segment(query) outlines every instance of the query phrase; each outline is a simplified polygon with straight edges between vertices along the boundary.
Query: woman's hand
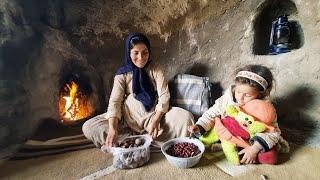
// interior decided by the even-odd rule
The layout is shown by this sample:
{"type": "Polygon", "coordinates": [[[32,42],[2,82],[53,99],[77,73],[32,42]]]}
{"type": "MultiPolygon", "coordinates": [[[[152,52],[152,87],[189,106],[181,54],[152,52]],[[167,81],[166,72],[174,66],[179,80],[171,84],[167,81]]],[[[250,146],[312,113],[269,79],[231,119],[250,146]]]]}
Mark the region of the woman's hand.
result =
{"type": "Polygon", "coordinates": [[[112,147],[115,143],[117,141],[118,135],[118,130],[113,128],[110,128],[109,126],[108,135],[107,133],[106,143],[107,147],[112,147]]]}
{"type": "Polygon", "coordinates": [[[160,112],[156,111],[154,115],[151,117],[150,130],[149,134],[151,135],[154,140],[158,135],[159,128],[158,130],[159,124],[160,122],[164,113],[162,112],[160,112]]]}
{"type": "Polygon", "coordinates": [[[149,133],[152,137],[154,139],[157,137],[158,133],[158,128],[159,122],[155,121],[152,121],[150,125],[150,132],[149,133]]]}
{"type": "Polygon", "coordinates": [[[117,141],[118,135],[118,129],[117,131],[118,124],[118,120],[115,118],[110,118],[109,121],[109,125],[108,132],[105,144],[108,147],[112,147],[115,143],[117,141]]]}
{"type": "Polygon", "coordinates": [[[240,162],[240,163],[245,164],[251,164],[256,163],[256,158],[258,153],[261,151],[262,147],[256,140],[253,145],[250,146],[243,149],[238,153],[239,155],[244,154],[240,162]]]}

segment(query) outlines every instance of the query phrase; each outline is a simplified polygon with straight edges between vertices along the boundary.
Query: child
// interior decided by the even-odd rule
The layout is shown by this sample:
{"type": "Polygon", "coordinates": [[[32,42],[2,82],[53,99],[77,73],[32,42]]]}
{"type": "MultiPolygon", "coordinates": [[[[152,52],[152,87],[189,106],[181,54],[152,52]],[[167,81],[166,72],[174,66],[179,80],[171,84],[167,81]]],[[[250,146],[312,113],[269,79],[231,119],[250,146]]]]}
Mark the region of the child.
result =
{"type": "MultiPolygon", "coordinates": [[[[273,76],[271,72],[267,67],[260,65],[248,65],[236,71],[235,79],[233,85],[231,85],[221,97],[216,100],[214,105],[207,110],[198,120],[195,125],[192,125],[188,127],[189,132],[194,134],[198,133],[203,134],[208,131],[213,127],[213,121],[215,117],[220,116],[223,118],[226,116],[225,110],[227,106],[232,105],[243,105],[248,102],[255,99],[264,99],[268,101],[270,92],[272,88],[273,76]]],[[[281,132],[275,118],[273,126],[275,127],[274,132],[258,133],[252,138],[252,144],[248,147],[241,150],[238,154],[244,154],[240,162],[245,164],[249,164],[256,163],[257,156],[259,152],[266,152],[270,151],[275,152],[275,145],[279,144],[283,144],[285,146],[283,147],[278,146],[280,151],[285,152],[289,152],[289,147],[287,142],[280,136],[281,132]]],[[[273,164],[276,162],[267,162],[266,163],[273,164]]]]}

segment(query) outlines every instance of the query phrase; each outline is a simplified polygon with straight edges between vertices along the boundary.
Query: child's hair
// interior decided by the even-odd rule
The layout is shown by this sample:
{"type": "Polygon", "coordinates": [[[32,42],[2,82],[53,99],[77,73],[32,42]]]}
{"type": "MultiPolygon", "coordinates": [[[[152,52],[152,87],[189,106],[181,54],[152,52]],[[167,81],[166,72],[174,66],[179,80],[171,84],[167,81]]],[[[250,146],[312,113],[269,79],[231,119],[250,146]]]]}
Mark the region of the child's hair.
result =
{"type": "Polygon", "coordinates": [[[273,77],[272,73],[268,67],[261,65],[247,65],[247,66],[237,69],[235,73],[236,78],[234,79],[235,83],[246,84],[247,84],[256,89],[259,93],[259,94],[258,98],[261,99],[268,95],[272,89],[273,85],[273,77]],[[255,74],[261,77],[267,82],[266,87],[264,87],[256,81],[248,78],[247,77],[237,76],[238,73],[242,71],[247,71],[255,74]]]}

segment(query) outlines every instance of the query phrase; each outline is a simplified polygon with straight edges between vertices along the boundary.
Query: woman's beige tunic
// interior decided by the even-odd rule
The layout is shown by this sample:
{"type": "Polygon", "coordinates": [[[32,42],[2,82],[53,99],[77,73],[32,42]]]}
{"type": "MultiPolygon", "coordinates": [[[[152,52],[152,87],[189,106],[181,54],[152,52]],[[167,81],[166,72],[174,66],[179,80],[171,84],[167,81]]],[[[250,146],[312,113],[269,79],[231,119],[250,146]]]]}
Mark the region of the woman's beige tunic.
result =
{"type": "MultiPolygon", "coordinates": [[[[164,75],[163,71],[160,66],[156,65],[148,67],[146,70],[149,75],[153,85],[156,89],[158,97],[156,104],[149,112],[146,112],[142,103],[134,98],[134,95],[132,91],[132,72],[116,75],[114,79],[113,87],[109,101],[108,109],[106,113],[97,116],[85,122],[83,129],[84,134],[88,139],[92,140],[97,147],[101,147],[105,142],[108,130],[108,119],[113,117],[119,119],[124,119],[126,125],[135,132],[140,134],[149,132],[150,119],[156,110],[166,113],[160,122],[158,136],[155,140],[160,143],[172,138],[183,136],[187,136],[187,126],[193,124],[193,117],[191,113],[181,108],[175,107],[169,108],[169,103],[170,95],[167,82],[164,75]]],[[[124,127],[119,126],[120,135],[124,127]]]]}

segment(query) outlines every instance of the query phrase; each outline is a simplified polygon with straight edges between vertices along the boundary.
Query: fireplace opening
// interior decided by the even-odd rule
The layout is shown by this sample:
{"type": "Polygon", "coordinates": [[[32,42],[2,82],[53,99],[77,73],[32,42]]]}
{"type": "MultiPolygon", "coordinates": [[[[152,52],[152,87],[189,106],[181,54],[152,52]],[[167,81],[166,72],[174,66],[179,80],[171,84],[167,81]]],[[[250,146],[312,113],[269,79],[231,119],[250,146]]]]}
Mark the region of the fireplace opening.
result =
{"type": "Polygon", "coordinates": [[[85,121],[98,114],[101,114],[106,107],[104,98],[105,96],[102,86],[101,78],[95,69],[84,61],[73,59],[69,59],[67,62],[62,64],[57,75],[52,77],[52,83],[55,83],[56,89],[47,93],[56,92],[51,96],[54,96],[55,103],[54,108],[54,114],[47,117],[43,117],[40,121],[37,127],[32,134],[15,155],[14,158],[19,159],[59,153],[68,151],[94,147],[91,141],[84,136],[82,130],[82,126],[85,121]]]}
{"type": "Polygon", "coordinates": [[[92,88],[90,87],[89,80],[86,76],[78,72],[77,73],[73,73],[66,75],[60,88],[58,107],[59,111],[60,119],[61,124],[72,124],[77,122],[81,122],[92,116],[94,112],[92,93],[92,88]]]}

